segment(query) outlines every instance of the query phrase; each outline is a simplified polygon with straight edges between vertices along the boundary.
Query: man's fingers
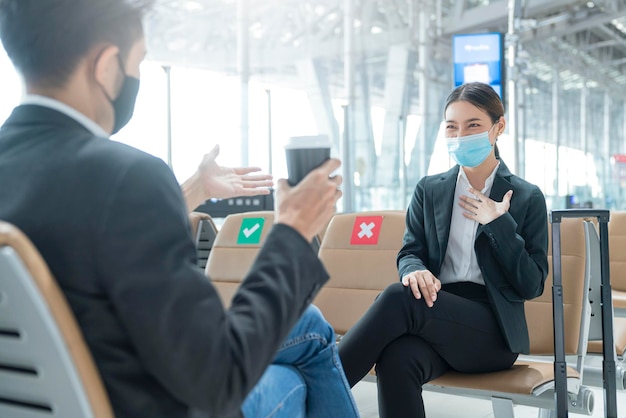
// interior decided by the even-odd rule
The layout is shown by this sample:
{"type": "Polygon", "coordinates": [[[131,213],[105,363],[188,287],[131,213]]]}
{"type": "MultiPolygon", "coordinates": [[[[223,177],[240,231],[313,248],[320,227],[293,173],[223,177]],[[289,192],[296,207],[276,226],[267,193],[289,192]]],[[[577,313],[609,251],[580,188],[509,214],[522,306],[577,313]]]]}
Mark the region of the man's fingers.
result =
{"type": "Polygon", "coordinates": [[[330,176],[330,174],[341,166],[341,161],[335,158],[331,158],[323,163],[320,167],[319,169],[321,169],[326,175],[330,176]]]}
{"type": "Polygon", "coordinates": [[[505,195],[503,199],[506,203],[510,203],[511,197],[512,199],[513,191],[514,190],[509,190],[505,195]]]}
{"type": "Polygon", "coordinates": [[[250,173],[262,171],[260,167],[235,167],[237,168],[233,168],[234,172],[239,175],[245,175],[250,173]]]}
{"type": "Polygon", "coordinates": [[[330,180],[338,186],[342,184],[343,180],[343,178],[341,175],[338,175],[330,177],[330,180]]]}
{"type": "Polygon", "coordinates": [[[263,174],[265,175],[245,175],[241,177],[241,180],[249,184],[257,184],[263,182],[267,182],[272,183],[273,176],[272,176],[268,174],[263,174]]]}
{"type": "Polygon", "coordinates": [[[273,186],[273,181],[269,180],[264,181],[243,182],[241,186],[245,189],[246,189],[267,188],[273,186]]]}
{"type": "Polygon", "coordinates": [[[287,192],[290,188],[290,186],[287,180],[285,179],[279,179],[277,183],[277,192],[281,192],[283,193],[287,192]]]}
{"type": "Polygon", "coordinates": [[[259,188],[253,187],[255,188],[245,188],[241,191],[240,196],[246,197],[250,197],[260,195],[265,195],[270,194],[270,189],[266,188],[259,188]]]}
{"type": "Polygon", "coordinates": [[[215,160],[219,154],[219,150],[220,151],[219,145],[215,145],[213,149],[207,154],[206,153],[205,158],[209,158],[213,160],[215,160]]]}

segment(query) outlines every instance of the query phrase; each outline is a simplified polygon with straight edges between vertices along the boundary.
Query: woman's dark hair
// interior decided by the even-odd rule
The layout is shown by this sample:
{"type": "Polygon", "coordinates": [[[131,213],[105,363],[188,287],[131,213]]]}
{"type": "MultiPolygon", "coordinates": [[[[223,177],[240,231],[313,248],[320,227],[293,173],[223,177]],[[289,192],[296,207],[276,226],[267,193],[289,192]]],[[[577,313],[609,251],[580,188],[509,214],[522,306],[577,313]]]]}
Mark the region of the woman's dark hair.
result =
{"type": "Polygon", "coordinates": [[[151,7],[154,0],[0,0],[0,37],[10,59],[28,84],[32,84],[42,87],[59,87],[63,85],[76,66],[92,47],[100,43],[110,43],[119,47],[121,59],[125,60],[131,47],[142,35],[142,20],[145,14],[151,7]]]}
{"type": "Polygon", "coordinates": [[[446,101],[444,114],[450,104],[460,101],[467,101],[488,114],[494,124],[504,115],[504,106],[499,96],[490,85],[478,82],[472,82],[460,86],[451,92],[446,101]]]}

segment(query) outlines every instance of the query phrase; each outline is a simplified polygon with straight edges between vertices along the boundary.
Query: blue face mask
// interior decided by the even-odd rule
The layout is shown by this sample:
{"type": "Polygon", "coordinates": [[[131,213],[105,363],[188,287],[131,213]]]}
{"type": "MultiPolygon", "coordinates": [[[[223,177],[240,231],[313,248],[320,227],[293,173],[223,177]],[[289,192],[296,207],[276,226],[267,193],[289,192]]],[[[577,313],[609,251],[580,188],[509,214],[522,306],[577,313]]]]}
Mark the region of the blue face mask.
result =
{"type": "Polygon", "coordinates": [[[482,133],[455,138],[446,138],[446,141],[449,153],[456,162],[458,164],[465,167],[476,167],[486,160],[490,153],[493,147],[489,139],[489,131],[487,131],[482,133]]]}

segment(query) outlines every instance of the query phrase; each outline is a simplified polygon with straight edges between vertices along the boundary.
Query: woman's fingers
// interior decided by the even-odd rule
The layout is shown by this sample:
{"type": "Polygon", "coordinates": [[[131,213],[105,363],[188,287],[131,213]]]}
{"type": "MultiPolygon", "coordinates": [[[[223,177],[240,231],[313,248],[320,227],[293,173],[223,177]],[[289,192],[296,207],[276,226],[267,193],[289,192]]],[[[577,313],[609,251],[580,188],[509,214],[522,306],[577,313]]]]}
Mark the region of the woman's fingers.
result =
{"type": "Polygon", "coordinates": [[[426,270],[422,271],[417,271],[403,277],[402,282],[404,286],[410,287],[413,294],[416,299],[424,298],[425,303],[430,307],[432,307],[437,298],[437,294],[441,287],[440,281],[433,276],[429,271],[426,270]]]}

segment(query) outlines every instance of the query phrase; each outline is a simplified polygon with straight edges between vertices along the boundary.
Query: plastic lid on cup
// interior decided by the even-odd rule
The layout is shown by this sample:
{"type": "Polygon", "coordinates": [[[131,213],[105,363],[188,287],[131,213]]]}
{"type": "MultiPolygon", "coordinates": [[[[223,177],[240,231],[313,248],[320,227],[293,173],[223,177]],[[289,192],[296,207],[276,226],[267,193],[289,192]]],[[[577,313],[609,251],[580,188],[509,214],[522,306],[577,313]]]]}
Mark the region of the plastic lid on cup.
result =
{"type": "Polygon", "coordinates": [[[300,136],[290,137],[287,142],[284,149],[299,149],[322,148],[330,148],[331,144],[328,135],[317,135],[313,136],[300,136]]]}

